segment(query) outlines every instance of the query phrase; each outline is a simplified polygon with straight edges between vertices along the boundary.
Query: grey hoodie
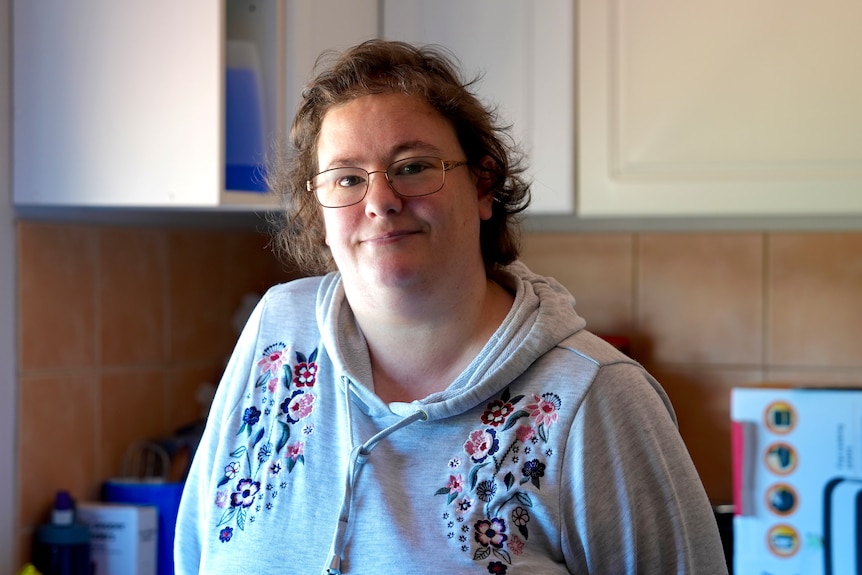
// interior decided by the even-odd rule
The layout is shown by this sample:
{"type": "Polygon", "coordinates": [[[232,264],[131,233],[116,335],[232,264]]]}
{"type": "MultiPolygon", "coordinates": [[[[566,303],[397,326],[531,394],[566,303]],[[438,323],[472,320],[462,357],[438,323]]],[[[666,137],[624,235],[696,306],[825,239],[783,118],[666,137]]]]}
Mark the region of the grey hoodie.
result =
{"type": "Polygon", "coordinates": [[[176,574],[465,573],[726,574],[724,555],[710,505],[678,431],[671,406],[657,382],[636,363],[586,330],[569,293],[554,280],[536,275],[517,262],[494,278],[516,295],[512,310],[478,356],[446,390],[411,403],[385,403],[375,396],[367,347],[347,303],[339,274],[303,279],[271,288],[249,319],[223,377],[189,475],[178,518],[175,546],[176,574]]]}

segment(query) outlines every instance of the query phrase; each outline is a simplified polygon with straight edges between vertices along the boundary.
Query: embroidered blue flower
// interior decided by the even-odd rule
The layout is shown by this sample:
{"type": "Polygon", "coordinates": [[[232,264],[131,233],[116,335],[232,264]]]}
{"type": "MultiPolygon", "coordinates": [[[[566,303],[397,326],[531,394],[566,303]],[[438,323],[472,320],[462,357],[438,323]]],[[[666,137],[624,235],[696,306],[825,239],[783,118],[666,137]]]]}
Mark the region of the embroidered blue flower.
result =
{"type": "Polygon", "coordinates": [[[219,536],[219,540],[222,542],[228,542],[232,538],[233,532],[233,528],[230,527],[226,527],[220,531],[219,536]]]}
{"type": "Polygon", "coordinates": [[[484,480],[477,485],[476,492],[479,499],[484,502],[490,502],[496,493],[497,488],[496,483],[492,480],[484,480]]]}
{"type": "Polygon", "coordinates": [[[239,480],[235,492],[231,494],[231,506],[247,508],[251,506],[254,501],[256,496],[260,489],[260,483],[249,478],[239,480]]]}
{"type": "Polygon", "coordinates": [[[253,406],[245,409],[242,420],[244,424],[251,426],[255,425],[259,420],[261,414],[260,410],[253,406]]]}

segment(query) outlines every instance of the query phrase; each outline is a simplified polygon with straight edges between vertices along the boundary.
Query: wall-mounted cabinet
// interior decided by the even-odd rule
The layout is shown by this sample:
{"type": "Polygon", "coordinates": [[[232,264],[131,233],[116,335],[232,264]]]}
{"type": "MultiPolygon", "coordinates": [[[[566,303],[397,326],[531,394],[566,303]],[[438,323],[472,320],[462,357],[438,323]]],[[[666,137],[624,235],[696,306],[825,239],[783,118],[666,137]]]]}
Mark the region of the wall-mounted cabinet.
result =
{"type": "Polygon", "coordinates": [[[17,0],[13,6],[14,75],[13,80],[13,202],[19,206],[38,206],[257,209],[273,206],[273,200],[259,190],[257,168],[275,138],[284,134],[300,91],[321,48],[342,47],[377,34],[377,1],[365,0],[342,3],[337,0],[293,1],[267,0],[191,0],[180,2],[165,0],[82,0],[60,3],[49,0],[17,0]]]}
{"type": "Polygon", "coordinates": [[[419,0],[383,0],[383,34],[385,38],[412,42],[440,44],[450,49],[461,62],[467,77],[482,73],[482,80],[477,86],[480,97],[492,105],[498,105],[502,120],[513,125],[513,134],[529,155],[530,175],[534,183],[531,213],[573,213],[575,197],[575,111],[574,100],[575,78],[575,6],[571,0],[438,0],[434,2],[419,0]]]}
{"type": "Polygon", "coordinates": [[[862,75],[860,71],[862,4],[849,0],[755,2],[736,0],[708,3],[683,0],[580,0],[578,18],[578,215],[583,216],[802,216],[862,214],[862,75]]]}

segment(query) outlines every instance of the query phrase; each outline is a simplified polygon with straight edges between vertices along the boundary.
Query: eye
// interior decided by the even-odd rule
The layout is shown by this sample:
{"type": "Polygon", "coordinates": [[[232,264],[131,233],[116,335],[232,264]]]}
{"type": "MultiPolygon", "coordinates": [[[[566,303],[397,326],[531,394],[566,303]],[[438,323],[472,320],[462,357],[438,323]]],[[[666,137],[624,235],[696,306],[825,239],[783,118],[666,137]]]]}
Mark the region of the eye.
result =
{"type": "Polygon", "coordinates": [[[334,183],[335,187],[342,188],[349,188],[355,186],[360,185],[364,183],[364,178],[356,173],[350,173],[346,174],[340,174],[334,179],[334,183]]]}
{"type": "Polygon", "coordinates": [[[409,176],[413,176],[421,174],[427,170],[432,170],[439,167],[432,158],[411,158],[393,164],[393,169],[391,175],[395,177],[409,176]]]}

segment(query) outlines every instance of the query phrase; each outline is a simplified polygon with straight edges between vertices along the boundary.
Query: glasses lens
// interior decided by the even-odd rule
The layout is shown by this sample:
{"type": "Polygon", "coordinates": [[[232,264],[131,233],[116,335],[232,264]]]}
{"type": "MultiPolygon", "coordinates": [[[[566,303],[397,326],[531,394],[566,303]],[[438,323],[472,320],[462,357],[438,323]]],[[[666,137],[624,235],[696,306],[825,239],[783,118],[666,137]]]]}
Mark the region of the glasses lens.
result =
{"type": "Polygon", "coordinates": [[[444,172],[442,159],[430,157],[416,157],[397,161],[390,165],[387,171],[388,178],[395,191],[402,196],[420,196],[432,194],[442,188],[444,181],[444,172]]]}
{"type": "Polygon", "coordinates": [[[324,207],[341,207],[354,204],[362,200],[367,189],[368,173],[360,168],[344,167],[327,170],[320,173],[311,181],[318,200],[324,207]]]}

